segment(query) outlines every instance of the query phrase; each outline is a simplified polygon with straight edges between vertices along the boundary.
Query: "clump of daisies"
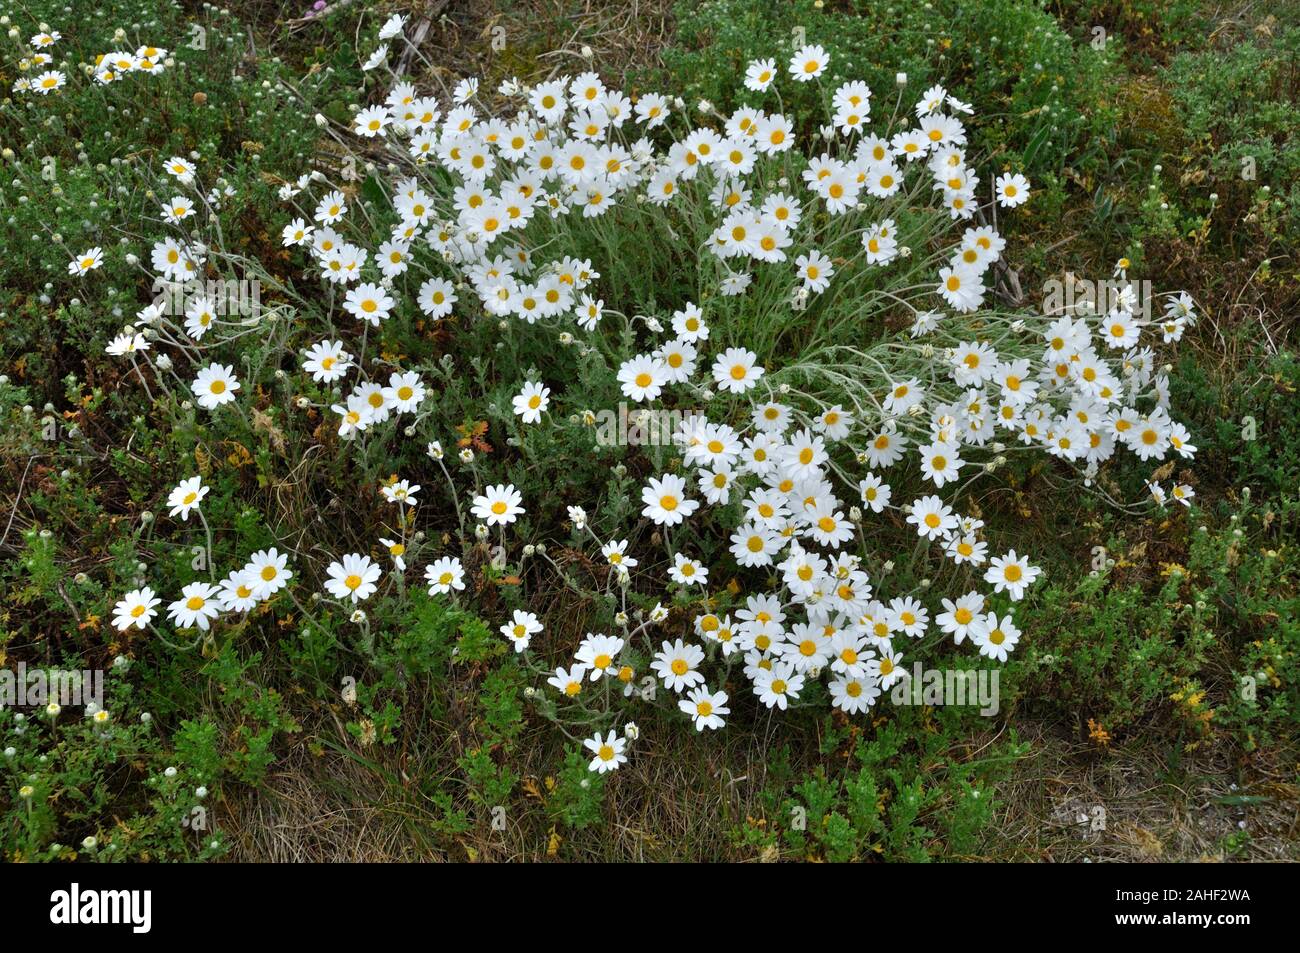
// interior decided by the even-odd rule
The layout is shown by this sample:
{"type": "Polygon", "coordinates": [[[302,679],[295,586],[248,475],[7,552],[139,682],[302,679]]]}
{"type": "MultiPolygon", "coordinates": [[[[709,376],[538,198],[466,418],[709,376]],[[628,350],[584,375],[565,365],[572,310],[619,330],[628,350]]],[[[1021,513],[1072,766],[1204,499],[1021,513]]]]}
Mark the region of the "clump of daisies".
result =
{"type": "MultiPolygon", "coordinates": [[[[61,33],[42,25],[41,29],[29,38],[30,52],[24,52],[17,62],[18,76],[11,88],[14,93],[43,96],[60,91],[67,85],[68,75],[63,70],[51,68],[54,64],[54,53],[57,45],[63,38],[61,33]]],[[[128,74],[160,74],[170,66],[167,49],[145,45],[132,51],[119,49],[95,55],[91,64],[86,66],[86,71],[97,83],[104,85],[124,79],[128,74]]],[[[116,38],[125,39],[125,33],[119,30],[116,38]]]]}
{"type": "MultiPolygon", "coordinates": [[[[610,385],[645,411],[692,406],[671,435],[680,460],[640,484],[636,521],[603,538],[580,506],[567,514],[606,573],[619,610],[557,661],[534,651],[543,624],[534,612],[515,610],[498,631],[544,685],[535,697],[548,715],[602,728],[585,742],[595,772],[624,764],[637,731],[619,727],[640,704],[667,706],[704,732],[723,728],[744,692],[760,707],[783,712],[823,696],[847,714],[863,714],[905,678],[911,644],[936,631],[992,661],[1005,661],[1022,639],[1013,610],[1043,575],[1024,549],[992,539],[962,498],[971,481],[995,472],[1014,454],[1050,454],[1090,481],[1121,447],[1146,462],[1193,457],[1190,434],[1170,416],[1167,381],[1155,353],[1196,319],[1190,298],[1171,298],[1159,324],[1131,285],[1104,308],[1076,306],[1050,314],[1006,312],[993,299],[1006,246],[996,216],[1028,202],[1032,184],[1012,169],[985,180],[967,153],[966,105],[938,85],[923,92],[910,111],[872,110],[872,90],[855,80],[825,90],[830,109],[810,141],[772,95],[769,108],[743,107],[725,117],[703,103],[692,125],[679,102],[651,92],[630,97],[589,72],[528,86],[507,81],[488,110],[477,80],[462,80],[445,100],[399,81],[380,104],[356,112],[350,133],[386,150],[395,173],[382,234],[352,208],[353,191],[317,172],[285,185],[283,240],[336,304],[302,352],[301,376],[340,393],[329,407],[338,436],[367,446],[448,427],[420,411],[428,391],[418,369],[365,357],[368,336],[389,321],[489,318],[506,334],[621,348],[610,385]],[[651,315],[638,315],[579,248],[617,215],[620,225],[676,236],[670,221],[705,222],[703,247],[683,250],[699,271],[682,283],[702,292],[651,315]],[[952,565],[958,592],[891,588],[888,557],[870,544],[884,523],[906,526],[923,558],[952,565]],[[769,314],[800,315],[815,332],[800,353],[762,350],[728,325],[729,299],[748,296],[769,314]],[[870,299],[905,322],[875,342],[830,323],[870,299]],[[722,527],[725,555],[706,565],[698,535],[722,527]],[[734,600],[716,598],[733,578],[749,590],[734,600]]],[[[471,575],[456,552],[413,552],[416,492],[411,473],[380,490],[397,509],[396,528],[376,542],[393,569],[364,552],[345,553],[326,566],[323,596],[351,611],[382,590],[400,592],[409,562],[434,598],[461,599],[471,575]]],[[[212,360],[193,346],[214,324],[200,312],[184,324],[153,310],[109,348],[126,359],[149,361],[151,344],[193,364],[192,396],[206,413],[226,413],[245,396],[232,355],[212,360]]],[[[475,461],[471,447],[451,458],[431,439],[429,475],[451,495],[465,546],[494,540],[503,555],[532,502],[512,483],[459,487],[454,467],[475,461]]],[[[561,382],[532,373],[513,382],[512,410],[522,428],[593,423],[596,409],[570,404],[561,382]]],[[[777,82],[825,83],[831,54],[815,45],[747,68],[746,88],[765,97],[777,82]]],[[[166,280],[183,281],[204,269],[208,252],[178,229],[153,247],[152,268],[166,280]]],[[[194,583],[171,608],[176,624],[206,626],[241,590],[194,583]]],[[[118,606],[120,619],[151,617],[153,592],[140,589],[118,606]]],[[[193,162],[177,156],[162,167],[182,188],[197,189],[193,162]]],[[[173,198],[161,219],[184,221],[186,204],[173,198]]],[[[401,41],[402,22],[388,23],[384,41],[401,41]]],[[[389,54],[386,44],[365,65],[378,71],[389,54]]],[[[173,500],[181,518],[200,501],[173,500]]],[[[1191,487],[1178,483],[1172,496],[1187,503],[1191,487]]]]}

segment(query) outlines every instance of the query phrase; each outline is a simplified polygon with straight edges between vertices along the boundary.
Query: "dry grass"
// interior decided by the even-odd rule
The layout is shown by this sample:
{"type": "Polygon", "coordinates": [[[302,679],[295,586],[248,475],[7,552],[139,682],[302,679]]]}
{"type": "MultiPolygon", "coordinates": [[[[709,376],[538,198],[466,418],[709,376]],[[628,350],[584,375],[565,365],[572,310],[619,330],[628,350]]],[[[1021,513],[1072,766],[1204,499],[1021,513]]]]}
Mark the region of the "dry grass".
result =
{"type": "MultiPolygon", "coordinates": [[[[472,812],[465,831],[449,831],[430,794],[455,790],[461,782],[454,763],[468,729],[429,719],[412,709],[407,714],[412,728],[395,746],[361,746],[336,719],[322,719],[278,764],[262,786],[228,793],[221,820],[232,847],[229,859],[245,862],[582,861],[765,861],[775,856],[739,844],[740,830],[766,813],[760,796],[769,780],[765,754],[775,742],[764,734],[786,730],[776,721],[759,731],[698,737],[692,732],[657,731],[638,745],[636,756],[609,780],[602,823],[583,831],[567,831],[548,820],[549,779],[544,771],[561,760],[560,746],[546,725],[535,725],[521,742],[511,764],[524,777],[497,830],[487,807],[472,812]]],[[[1060,862],[1179,862],[1300,860],[1300,792],[1294,768],[1266,758],[1241,759],[1221,745],[1190,750],[1156,746],[1157,731],[1108,748],[1078,741],[1055,726],[1019,718],[1015,730],[1029,749],[994,792],[998,807],[977,860],[1060,862]]],[[[998,731],[969,738],[965,751],[981,751],[998,731]]]]}
{"type": "Polygon", "coordinates": [[[1238,760],[1222,745],[1187,752],[1156,747],[1148,735],[1109,750],[1082,743],[1045,724],[1017,723],[1020,738],[1031,743],[1031,753],[998,788],[1001,809],[992,826],[1008,859],[1060,862],[1194,862],[1236,860],[1263,861],[1300,860],[1297,826],[1300,822],[1300,788],[1295,783],[1295,768],[1260,760],[1238,760]],[[1227,839],[1246,832],[1240,852],[1231,852],[1227,839]]]}
{"type": "Polygon", "coordinates": [[[758,852],[737,847],[732,836],[748,819],[763,814],[758,798],[766,783],[765,737],[736,732],[700,738],[693,732],[661,730],[639,742],[635,759],[608,780],[603,823],[585,831],[557,831],[547,812],[551,779],[545,773],[563,760],[562,746],[546,725],[535,725],[511,756],[511,766],[524,777],[496,830],[488,806],[472,809],[467,831],[449,831],[431,794],[456,790],[462,782],[454,762],[471,730],[425,720],[412,706],[405,712],[412,729],[394,746],[362,746],[331,719],[321,720],[277,765],[260,786],[229,790],[220,819],[231,846],[230,860],[241,862],[390,862],[470,860],[495,862],[550,859],[607,861],[760,860],[758,852]]]}

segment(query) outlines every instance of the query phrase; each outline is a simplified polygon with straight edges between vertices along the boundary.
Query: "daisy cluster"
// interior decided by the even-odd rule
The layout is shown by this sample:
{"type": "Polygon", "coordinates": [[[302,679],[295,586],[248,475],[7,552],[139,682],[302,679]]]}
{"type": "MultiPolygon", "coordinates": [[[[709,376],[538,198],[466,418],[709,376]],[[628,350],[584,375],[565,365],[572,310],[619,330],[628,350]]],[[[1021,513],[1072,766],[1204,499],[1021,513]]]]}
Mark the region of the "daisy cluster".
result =
{"type": "Polygon", "coordinates": [[[125,50],[116,50],[94,56],[93,75],[96,82],[105,85],[124,79],[127,75],[136,73],[159,74],[166,70],[168,50],[162,48],[146,45],[138,48],[133,52],[125,50]]]}
{"type": "MultiPolygon", "coordinates": [[[[385,322],[418,312],[431,321],[481,314],[499,323],[597,339],[606,314],[634,323],[601,298],[599,263],[570,253],[564,236],[624,205],[649,218],[704,220],[704,296],[661,316],[641,316],[648,338],[609,372],[623,397],[648,409],[681,396],[704,398],[708,411],[687,416],[673,435],[683,467],[644,480],[640,515],[670,550],[664,588],[697,596],[702,607],[666,638],[651,635],[679,618],[660,604],[635,619],[626,610],[633,568],[661,560],[624,539],[598,537],[580,506],[568,513],[624,589],[614,633],[590,633],[547,679],[559,702],[587,706],[591,683],[612,679],[630,699],[650,700],[638,663],[701,731],[724,726],[732,698],[718,686],[737,666],[762,706],[786,711],[822,680],[835,708],[864,713],[904,675],[904,646],[934,630],[1002,662],[1022,637],[1010,610],[1042,574],[1024,552],[990,552],[982,521],[954,505],[964,481],[997,468],[1014,449],[1045,451],[1091,476],[1122,445],[1143,461],[1194,455],[1188,432],[1168,413],[1168,392],[1135,291],[1120,295],[1111,309],[1011,318],[985,308],[1006,242],[984,214],[1025,204],[1031,184],[1013,171],[997,176],[981,203],[981,178],[970,164],[964,120],[973,110],[939,86],[926,90],[905,121],[873,132],[871,89],[854,80],[825,91],[831,120],[803,150],[793,117],[748,106],[724,116],[702,103],[698,127],[681,119],[685,104],[651,92],[631,98],[588,72],[528,86],[507,81],[488,110],[475,80],[462,80],[445,101],[399,82],[381,103],[357,111],[350,132],[391,156],[391,228],[376,241],[370,215],[351,214],[349,193],[317,171],[282,186],[281,198],[294,209],[283,231],[353,324],[309,344],[300,367],[315,381],[348,390],[332,408],[340,437],[358,440],[390,420],[412,435],[428,390],[415,369],[371,373],[363,359],[365,335],[385,322]],[[912,256],[896,221],[914,204],[962,232],[935,255],[921,308],[899,295],[912,326],[900,340],[913,363],[880,367],[885,377],[835,403],[815,405],[741,343],[718,344],[710,326],[733,298],[755,293],[758,275],[784,274],[786,307],[807,308],[815,297],[912,256]],[[882,594],[865,567],[867,513],[900,526],[987,585],[927,605],[916,592],[882,594]],[[723,613],[711,611],[710,578],[737,572],[778,582],[723,613]],[[690,555],[692,535],[724,524],[729,558],[712,567],[690,555]],[[914,462],[925,487],[898,499],[888,475],[914,462]]],[[[209,605],[239,609],[271,596],[263,552],[218,591],[185,593],[171,611],[176,625],[207,625],[209,605]]],[[[505,483],[474,489],[467,500],[479,540],[505,532],[529,507],[518,487],[505,483]]],[[[326,593],[354,610],[383,584],[383,568],[364,553],[347,553],[327,567],[326,593]]],[[[189,355],[210,324],[200,312],[182,328],[145,309],[149,335],[130,329],[109,348],[134,360],[157,339],[189,355]]],[[[769,59],[749,65],[745,86],[765,95],[783,74],[794,83],[820,83],[831,57],[820,46],[796,50],[782,71],[769,59]]],[[[216,413],[241,392],[232,365],[199,365],[190,387],[200,407],[216,413]]],[[[172,281],[202,273],[205,249],[169,237],[152,250],[154,271],[172,281]]],[[[395,477],[381,491],[401,511],[400,534],[380,540],[399,574],[407,569],[409,512],[421,487],[395,477]]],[[[523,380],[511,404],[524,426],[553,426],[549,411],[565,399],[540,381],[523,380]]],[[[423,569],[431,596],[451,596],[466,589],[466,568],[455,555],[442,555],[423,569]]],[[[609,731],[587,740],[593,770],[609,771],[625,761],[628,732],[609,731]]],[[[538,671],[529,646],[544,624],[522,609],[500,625],[501,634],[538,671]]],[[[1188,298],[1171,299],[1156,330],[1171,342],[1196,317],[1188,298]]],[[[193,164],[173,158],[165,170],[194,189],[193,164]]],[[[146,589],[119,603],[118,619],[131,624],[146,589]]],[[[182,195],[164,206],[164,220],[183,220],[189,210],[182,195]]],[[[428,453],[457,494],[439,441],[428,453]]],[[[403,23],[390,20],[384,40],[400,37],[403,23]]]]}
{"type": "MultiPolygon", "coordinates": [[[[31,51],[20,58],[17,65],[20,74],[11,86],[14,93],[43,95],[63,89],[67,82],[67,74],[62,70],[52,68],[54,63],[52,50],[63,38],[61,32],[43,27],[28,39],[31,51]]],[[[117,50],[97,54],[86,69],[98,84],[108,84],[120,80],[133,73],[161,73],[166,71],[168,50],[146,45],[138,47],[135,51],[117,50]]],[[[125,37],[124,32],[118,31],[118,37],[125,37]]]]}
{"type": "MultiPolygon", "coordinates": [[[[40,31],[29,38],[30,53],[25,51],[16,64],[19,75],[12,85],[12,91],[17,94],[31,94],[43,96],[61,89],[68,79],[63,71],[54,68],[53,50],[63,36],[57,30],[48,30],[43,26],[40,31]]],[[[11,37],[19,36],[16,27],[9,30],[11,37]]]]}

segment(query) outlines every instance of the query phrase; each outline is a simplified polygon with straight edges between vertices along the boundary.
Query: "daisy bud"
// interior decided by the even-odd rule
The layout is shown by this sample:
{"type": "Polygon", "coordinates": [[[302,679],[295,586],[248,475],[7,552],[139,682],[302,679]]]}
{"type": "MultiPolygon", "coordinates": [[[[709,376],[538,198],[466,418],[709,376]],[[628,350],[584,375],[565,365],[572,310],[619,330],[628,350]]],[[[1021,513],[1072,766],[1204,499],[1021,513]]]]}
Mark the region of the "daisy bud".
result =
{"type": "Polygon", "coordinates": [[[887,560],[882,567],[883,572],[887,574],[891,572],[894,568],[894,562],[891,560],[887,560]]]}
{"type": "Polygon", "coordinates": [[[177,773],[177,768],[170,766],[164,770],[164,775],[169,778],[175,777],[177,773]]]}
{"type": "Polygon", "coordinates": [[[533,699],[537,695],[536,689],[532,686],[526,686],[523,693],[525,698],[529,700],[533,699]]]}
{"type": "Polygon", "coordinates": [[[314,121],[318,127],[323,128],[328,124],[328,121],[323,114],[317,113],[314,117],[314,121]]]}
{"type": "Polygon", "coordinates": [[[81,843],[83,848],[87,850],[92,850],[97,846],[98,842],[96,837],[92,836],[86,836],[81,843]]]}
{"type": "Polygon", "coordinates": [[[475,536],[479,541],[483,541],[487,539],[489,535],[488,527],[484,524],[476,524],[475,531],[475,536]]]}
{"type": "Polygon", "coordinates": [[[140,519],[143,524],[147,524],[153,521],[153,512],[145,510],[140,515],[140,519]]]}
{"type": "Polygon", "coordinates": [[[906,86],[908,79],[906,72],[897,72],[895,78],[895,83],[899,88],[906,86]]]}
{"type": "Polygon", "coordinates": [[[526,557],[532,557],[535,553],[535,548],[533,544],[526,544],[523,548],[523,555],[526,557]]]}
{"type": "Polygon", "coordinates": [[[626,628],[628,621],[628,617],[626,612],[620,611],[615,615],[614,620],[616,624],[621,627],[626,628]]]}
{"type": "Polygon", "coordinates": [[[365,613],[362,609],[357,609],[350,615],[350,621],[356,624],[361,624],[365,623],[367,618],[365,613]]]}
{"type": "Polygon", "coordinates": [[[594,54],[592,48],[587,45],[583,45],[580,52],[582,57],[587,60],[591,60],[594,54]]]}
{"type": "Polygon", "coordinates": [[[152,722],[152,717],[151,713],[147,712],[143,712],[140,716],[140,721],[145,724],[152,722]]]}
{"type": "Polygon", "coordinates": [[[857,523],[862,520],[862,510],[857,506],[851,506],[849,512],[849,518],[851,522],[857,523]]]}
{"type": "Polygon", "coordinates": [[[634,722],[629,722],[624,726],[623,733],[625,738],[630,741],[634,741],[638,739],[640,735],[640,730],[638,725],[634,722]]]}
{"type": "Polygon", "coordinates": [[[473,451],[469,448],[465,448],[460,451],[459,457],[462,463],[469,464],[473,462],[475,458],[473,451]]]}

